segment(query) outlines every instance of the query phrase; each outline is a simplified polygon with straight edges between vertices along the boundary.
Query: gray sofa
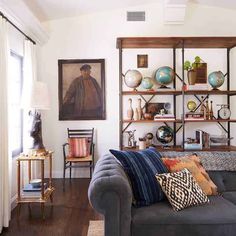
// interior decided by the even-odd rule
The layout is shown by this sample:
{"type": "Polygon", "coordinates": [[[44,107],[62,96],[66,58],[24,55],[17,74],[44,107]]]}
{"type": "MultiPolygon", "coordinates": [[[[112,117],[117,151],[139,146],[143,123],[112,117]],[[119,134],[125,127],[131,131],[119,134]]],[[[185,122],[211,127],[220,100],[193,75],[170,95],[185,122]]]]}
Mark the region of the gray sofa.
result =
{"type": "Polygon", "coordinates": [[[90,202],[95,210],[104,215],[105,223],[105,236],[185,236],[236,236],[236,172],[232,171],[208,171],[210,177],[217,186],[220,193],[218,196],[210,196],[210,204],[189,208],[175,213],[167,200],[152,205],[147,207],[135,208],[132,205],[132,191],[127,177],[123,169],[116,161],[112,155],[106,155],[100,158],[96,165],[94,172],[89,188],[88,194],[90,202]]]}

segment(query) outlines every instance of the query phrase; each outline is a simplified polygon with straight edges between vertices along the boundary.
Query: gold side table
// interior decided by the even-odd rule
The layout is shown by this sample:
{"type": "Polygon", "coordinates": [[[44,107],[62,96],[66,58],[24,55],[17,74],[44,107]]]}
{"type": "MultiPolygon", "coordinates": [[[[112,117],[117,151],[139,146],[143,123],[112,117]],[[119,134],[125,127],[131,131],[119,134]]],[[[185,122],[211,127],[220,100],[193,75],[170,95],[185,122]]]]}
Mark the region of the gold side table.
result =
{"type": "Polygon", "coordinates": [[[48,201],[49,197],[51,202],[53,202],[53,200],[52,194],[55,190],[55,189],[52,185],[52,162],[53,152],[51,151],[46,151],[45,153],[36,155],[30,155],[22,153],[20,155],[17,159],[17,190],[17,204],[19,205],[18,212],[18,217],[20,214],[20,210],[22,202],[23,203],[40,203],[41,205],[41,210],[43,219],[45,218],[44,211],[44,206],[47,201],[48,201]],[[32,176],[31,169],[31,165],[33,161],[37,161],[40,162],[41,168],[41,192],[36,192],[35,195],[31,193],[30,195],[22,195],[21,184],[21,162],[22,162],[24,161],[28,162],[28,182],[30,183],[32,176]],[[44,184],[46,183],[45,180],[44,176],[45,170],[45,161],[49,159],[49,179],[47,188],[45,190],[44,184]]]}

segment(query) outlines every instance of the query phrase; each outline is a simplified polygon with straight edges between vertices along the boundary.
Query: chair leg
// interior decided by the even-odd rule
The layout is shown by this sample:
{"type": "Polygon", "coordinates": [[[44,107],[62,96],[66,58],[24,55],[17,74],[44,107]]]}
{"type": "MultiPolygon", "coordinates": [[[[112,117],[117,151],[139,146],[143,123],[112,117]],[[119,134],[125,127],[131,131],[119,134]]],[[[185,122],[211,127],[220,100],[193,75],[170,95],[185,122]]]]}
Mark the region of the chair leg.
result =
{"type": "Polygon", "coordinates": [[[69,167],[70,171],[70,181],[71,179],[71,171],[72,173],[71,169],[73,169],[71,167],[72,163],[70,161],[70,169],[69,167]]]}
{"type": "Polygon", "coordinates": [[[63,177],[63,191],[65,191],[65,176],[66,168],[66,164],[64,160],[64,164],[63,177]]]}

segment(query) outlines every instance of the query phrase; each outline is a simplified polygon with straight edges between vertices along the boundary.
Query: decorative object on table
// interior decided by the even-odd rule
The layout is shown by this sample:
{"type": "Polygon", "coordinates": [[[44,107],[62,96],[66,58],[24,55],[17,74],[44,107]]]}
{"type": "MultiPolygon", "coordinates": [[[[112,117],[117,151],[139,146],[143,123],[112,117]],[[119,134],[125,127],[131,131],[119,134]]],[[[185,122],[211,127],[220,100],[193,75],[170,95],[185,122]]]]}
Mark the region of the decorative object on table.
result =
{"type": "Polygon", "coordinates": [[[150,132],[146,134],[145,136],[146,140],[146,143],[147,147],[152,146],[152,141],[154,137],[153,133],[150,132]]]}
{"type": "Polygon", "coordinates": [[[225,104],[217,104],[219,105],[216,105],[221,107],[218,111],[218,119],[226,119],[224,120],[230,119],[231,113],[230,108],[229,110],[229,105],[225,104]]]}
{"type": "Polygon", "coordinates": [[[203,146],[203,134],[202,136],[203,131],[201,130],[196,130],[196,137],[195,139],[189,138],[184,143],[184,149],[189,150],[202,150],[203,146]]]}
{"type": "Polygon", "coordinates": [[[161,126],[157,129],[156,136],[157,140],[164,145],[164,147],[173,140],[174,134],[173,129],[168,126],[161,126]]]}
{"type": "Polygon", "coordinates": [[[220,71],[216,71],[211,73],[208,75],[208,81],[211,86],[212,86],[213,90],[217,90],[219,87],[223,85],[225,79],[224,74],[220,71]]]}
{"type": "Polygon", "coordinates": [[[206,101],[206,119],[209,120],[210,118],[210,114],[209,103],[208,98],[206,101]]]}
{"type": "Polygon", "coordinates": [[[213,106],[213,101],[210,101],[210,106],[209,119],[212,120],[214,119],[213,106]]]}
{"type": "Polygon", "coordinates": [[[139,138],[139,150],[147,149],[146,148],[146,138],[145,137],[143,138],[139,138]]]}
{"type": "Polygon", "coordinates": [[[137,107],[138,115],[138,120],[141,120],[143,117],[143,113],[141,105],[141,100],[139,97],[138,102],[138,109],[137,107]]]}
{"type": "Polygon", "coordinates": [[[197,106],[196,102],[192,100],[190,100],[189,102],[188,100],[187,107],[190,112],[194,112],[197,106]]]}
{"type": "Polygon", "coordinates": [[[134,134],[136,130],[132,130],[128,131],[124,131],[128,134],[128,147],[131,148],[135,148],[136,146],[137,140],[136,142],[134,134]]]}
{"type": "Polygon", "coordinates": [[[201,101],[200,112],[204,114],[205,113],[204,100],[204,96],[201,96],[201,101]]]}
{"type": "Polygon", "coordinates": [[[124,77],[124,81],[127,87],[132,88],[133,88],[135,91],[137,87],[141,84],[142,80],[142,74],[137,70],[128,70],[125,75],[124,77]]]}
{"type": "Polygon", "coordinates": [[[71,59],[69,60],[58,60],[59,88],[59,120],[106,120],[106,112],[105,89],[105,59],[71,59]]]}
{"type": "Polygon", "coordinates": [[[146,54],[142,55],[137,55],[137,67],[140,68],[148,68],[148,55],[146,54]]]}
{"type": "Polygon", "coordinates": [[[205,204],[209,202],[209,200],[196,181],[188,169],[184,168],[184,169],[178,172],[173,173],[159,174],[156,175],[157,180],[159,183],[163,191],[167,197],[170,203],[175,211],[179,211],[188,207],[203,204],[205,204]],[[178,193],[180,194],[175,194],[178,193]]]}
{"type": "Polygon", "coordinates": [[[139,119],[139,115],[138,108],[135,108],[134,111],[133,119],[134,121],[138,121],[139,119]]]}
{"type": "Polygon", "coordinates": [[[227,135],[210,135],[210,145],[213,146],[220,146],[224,145],[222,146],[228,145],[228,142],[234,138],[232,137],[228,138],[228,137],[225,136],[227,135]]]}
{"type": "Polygon", "coordinates": [[[160,89],[165,88],[169,88],[165,85],[168,85],[172,83],[175,77],[175,75],[174,71],[171,67],[167,66],[163,66],[163,67],[158,68],[155,74],[155,79],[158,85],[161,85],[160,89]]]}
{"type": "Polygon", "coordinates": [[[35,188],[36,188],[40,187],[42,182],[41,179],[32,179],[31,181],[30,179],[30,184],[35,188]]]}
{"type": "Polygon", "coordinates": [[[132,99],[130,98],[128,99],[129,107],[127,111],[127,117],[130,121],[131,120],[133,119],[134,111],[132,107],[132,99]]]}
{"type": "Polygon", "coordinates": [[[32,85],[31,92],[30,90],[31,95],[29,100],[28,101],[24,101],[24,104],[22,104],[23,109],[27,109],[30,110],[29,113],[29,134],[32,139],[32,143],[30,149],[34,150],[38,153],[43,153],[45,152],[45,148],[43,144],[42,133],[42,124],[40,110],[49,110],[50,106],[50,102],[48,89],[46,84],[40,81],[34,81],[32,85]]]}
{"type": "Polygon", "coordinates": [[[154,84],[151,77],[145,77],[142,79],[141,86],[143,88],[149,90],[151,90],[154,84]]]}
{"type": "Polygon", "coordinates": [[[194,85],[197,83],[202,84],[206,84],[207,76],[207,64],[203,62],[203,60],[198,56],[196,56],[194,62],[192,63],[189,61],[185,61],[184,66],[184,70],[188,71],[187,72],[188,81],[189,85],[194,85]]]}

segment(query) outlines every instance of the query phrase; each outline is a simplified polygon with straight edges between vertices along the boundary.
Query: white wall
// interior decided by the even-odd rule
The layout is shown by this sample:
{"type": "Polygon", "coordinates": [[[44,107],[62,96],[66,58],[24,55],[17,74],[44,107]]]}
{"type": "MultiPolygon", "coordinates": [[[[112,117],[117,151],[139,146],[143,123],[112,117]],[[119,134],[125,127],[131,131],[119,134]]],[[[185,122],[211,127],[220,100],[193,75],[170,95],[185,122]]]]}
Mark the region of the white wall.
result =
{"type": "MultiPolygon", "coordinates": [[[[188,6],[185,25],[163,25],[162,20],[163,9],[161,4],[152,4],[133,8],[111,11],[71,18],[52,21],[45,23],[50,32],[50,40],[41,48],[39,59],[40,63],[39,70],[39,79],[48,83],[51,95],[51,110],[43,112],[43,130],[44,142],[47,148],[55,151],[53,166],[54,173],[54,177],[62,177],[63,164],[62,149],[62,145],[66,140],[66,128],[80,128],[95,127],[97,132],[96,139],[96,159],[107,152],[111,148],[118,148],[119,132],[118,134],[119,106],[118,86],[119,82],[118,59],[118,51],[116,48],[116,37],[129,36],[227,36],[236,36],[236,27],[235,10],[230,10],[218,8],[202,6],[192,4],[188,6]],[[106,82],[106,99],[107,119],[104,121],[58,121],[58,68],[57,63],[58,59],[95,59],[97,58],[105,58],[106,82]],[[146,22],[126,22],[126,10],[142,10],[146,11],[146,22]]],[[[167,56],[166,51],[154,52],[150,52],[147,50],[130,50],[134,60],[126,60],[125,69],[136,67],[136,53],[141,52],[148,51],[151,67],[142,73],[148,74],[160,66],[168,64],[171,65],[171,54],[167,56]],[[151,61],[152,57],[156,61],[151,61]]],[[[191,53],[191,60],[197,53],[208,62],[208,66],[213,70],[217,69],[219,64],[220,69],[225,71],[226,64],[225,60],[222,56],[225,52],[208,52],[203,50],[191,53]]],[[[89,176],[84,172],[80,172],[79,176],[89,176]]],[[[188,50],[186,56],[190,55],[188,50]]]]}

